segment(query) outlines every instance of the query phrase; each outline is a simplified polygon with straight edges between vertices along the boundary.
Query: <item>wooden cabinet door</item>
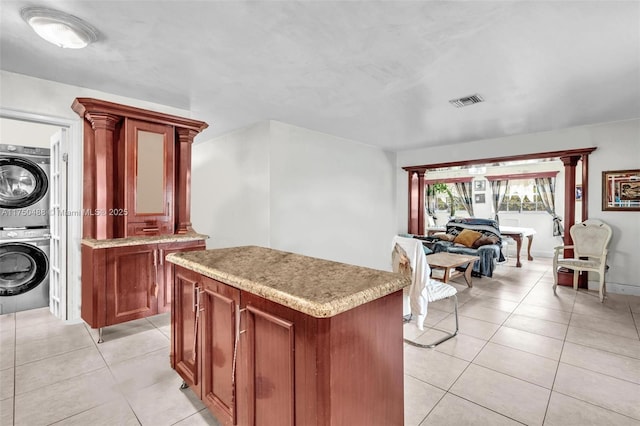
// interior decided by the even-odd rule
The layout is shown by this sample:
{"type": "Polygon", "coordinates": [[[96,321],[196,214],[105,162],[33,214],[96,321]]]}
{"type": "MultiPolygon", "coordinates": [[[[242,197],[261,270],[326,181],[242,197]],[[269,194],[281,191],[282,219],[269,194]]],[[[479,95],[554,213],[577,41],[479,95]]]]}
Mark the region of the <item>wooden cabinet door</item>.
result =
{"type": "Polygon", "coordinates": [[[125,189],[125,209],[126,235],[156,235],[173,234],[174,230],[173,216],[174,206],[174,146],[175,132],[173,126],[158,124],[127,118],[125,122],[125,189]]]}
{"type": "Polygon", "coordinates": [[[201,282],[202,278],[199,274],[175,265],[175,274],[173,290],[173,307],[171,317],[172,324],[171,349],[170,357],[172,366],[200,399],[201,397],[199,334],[200,334],[200,313],[197,305],[198,293],[201,289],[201,282]]]}
{"type": "Polygon", "coordinates": [[[165,257],[169,254],[179,252],[199,250],[205,250],[205,245],[204,240],[158,244],[159,274],[160,273],[158,299],[158,314],[171,311],[172,291],[174,276],[174,265],[165,261],[165,257]]]}
{"type": "Polygon", "coordinates": [[[202,371],[202,400],[223,424],[233,425],[237,424],[236,391],[237,387],[235,374],[238,362],[236,348],[239,337],[237,326],[237,310],[240,304],[240,290],[214,280],[203,277],[203,290],[200,301],[202,312],[202,331],[201,350],[203,366],[202,371]]]}
{"type": "Polygon", "coordinates": [[[295,344],[294,323],[260,307],[270,305],[263,299],[243,292],[242,297],[246,310],[242,323],[245,328],[242,352],[245,364],[243,383],[246,379],[246,413],[248,417],[245,423],[249,425],[272,426],[293,426],[295,422],[295,358],[294,348],[295,344]],[[256,305],[249,304],[256,299],[256,305]]]}
{"type": "Polygon", "coordinates": [[[106,259],[106,310],[107,324],[114,324],[141,318],[157,314],[158,271],[156,267],[157,263],[157,244],[140,245],[120,247],[108,249],[106,259]]]}

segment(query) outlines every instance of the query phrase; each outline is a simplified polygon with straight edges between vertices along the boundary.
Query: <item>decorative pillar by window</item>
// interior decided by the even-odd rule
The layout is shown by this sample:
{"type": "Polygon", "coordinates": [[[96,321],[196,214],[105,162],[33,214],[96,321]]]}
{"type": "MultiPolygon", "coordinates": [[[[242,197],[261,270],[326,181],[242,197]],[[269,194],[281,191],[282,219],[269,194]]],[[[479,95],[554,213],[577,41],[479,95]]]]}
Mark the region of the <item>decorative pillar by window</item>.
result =
{"type": "Polygon", "coordinates": [[[472,194],[472,185],[471,180],[467,180],[469,181],[457,182],[455,183],[455,187],[459,194],[463,205],[470,217],[474,217],[473,203],[472,194]]]}
{"type": "Polygon", "coordinates": [[[425,202],[424,203],[425,193],[424,171],[413,171],[408,174],[409,203],[408,207],[409,211],[408,233],[412,234],[423,235],[425,229],[424,224],[425,202]]]}
{"type": "MultiPolygon", "coordinates": [[[[565,207],[564,211],[565,219],[565,228],[570,229],[575,223],[575,211],[576,205],[575,196],[576,174],[576,168],[578,161],[582,158],[584,162],[586,157],[582,154],[580,155],[571,155],[561,156],[560,159],[564,165],[565,193],[564,197],[565,201],[565,207]]],[[[573,285],[573,271],[561,267],[558,272],[558,284],[569,286],[573,285]]],[[[578,283],[578,288],[588,288],[587,273],[579,274],[578,283]]],[[[569,231],[563,234],[563,246],[570,246],[574,245],[569,231]]],[[[574,256],[573,248],[565,248],[562,255],[566,258],[570,258],[574,256]]],[[[585,195],[588,190],[588,182],[584,180],[583,174],[583,204],[586,204],[585,195]]],[[[582,210],[584,215],[583,220],[586,220],[586,210],[582,210]]]]}
{"type": "Polygon", "coordinates": [[[562,236],[564,231],[561,223],[562,219],[556,214],[555,207],[555,177],[558,172],[554,172],[553,176],[543,177],[535,177],[536,188],[545,209],[553,218],[553,236],[562,236]]]}
{"type": "MultiPolygon", "coordinates": [[[[565,227],[569,230],[575,223],[575,196],[576,174],[576,166],[581,157],[572,155],[560,158],[565,167],[565,173],[564,177],[565,181],[565,209],[564,213],[566,218],[565,227]]],[[[564,245],[567,246],[573,244],[570,234],[567,232],[563,239],[564,245]]],[[[564,257],[573,257],[573,249],[564,249],[564,257]]],[[[583,198],[584,196],[584,181],[583,183],[583,198]]]]}
{"type": "Polygon", "coordinates": [[[495,220],[499,223],[499,208],[508,189],[509,181],[508,179],[502,179],[498,176],[493,177],[487,176],[486,178],[489,182],[491,187],[492,193],[492,203],[495,213],[495,220]]]}

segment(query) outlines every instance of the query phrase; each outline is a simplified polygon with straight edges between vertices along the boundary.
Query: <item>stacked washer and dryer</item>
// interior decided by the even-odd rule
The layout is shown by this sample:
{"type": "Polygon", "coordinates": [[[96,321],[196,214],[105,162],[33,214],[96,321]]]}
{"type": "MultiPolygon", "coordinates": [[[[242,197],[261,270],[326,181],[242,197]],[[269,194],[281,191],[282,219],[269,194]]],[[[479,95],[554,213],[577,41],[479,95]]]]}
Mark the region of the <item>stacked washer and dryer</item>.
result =
{"type": "Polygon", "coordinates": [[[49,306],[49,265],[50,243],[49,181],[50,177],[50,150],[46,148],[0,144],[0,314],[9,313],[49,306]]]}

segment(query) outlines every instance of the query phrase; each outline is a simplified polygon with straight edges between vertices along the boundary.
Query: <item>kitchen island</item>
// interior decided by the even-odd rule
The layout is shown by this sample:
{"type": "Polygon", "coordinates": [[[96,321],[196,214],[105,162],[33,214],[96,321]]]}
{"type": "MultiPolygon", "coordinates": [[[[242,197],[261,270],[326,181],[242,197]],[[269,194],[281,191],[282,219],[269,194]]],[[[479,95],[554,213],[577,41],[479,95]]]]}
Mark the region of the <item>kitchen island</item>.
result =
{"type": "Polygon", "coordinates": [[[222,424],[257,425],[403,425],[403,358],[402,289],[410,284],[410,280],[398,274],[334,262],[255,246],[171,254],[166,259],[175,265],[172,313],[171,363],[173,367],[222,424]]]}

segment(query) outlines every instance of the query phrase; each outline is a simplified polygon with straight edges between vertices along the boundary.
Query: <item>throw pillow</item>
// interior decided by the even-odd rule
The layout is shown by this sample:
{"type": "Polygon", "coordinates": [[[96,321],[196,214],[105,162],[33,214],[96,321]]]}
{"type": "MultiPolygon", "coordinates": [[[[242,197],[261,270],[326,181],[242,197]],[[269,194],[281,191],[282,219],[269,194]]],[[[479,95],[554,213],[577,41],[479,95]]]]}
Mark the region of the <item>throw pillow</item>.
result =
{"type": "Polygon", "coordinates": [[[483,235],[479,232],[468,229],[463,229],[462,232],[452,241],[455,243],[461,244],[467,247],[472,247],[474,242],[483,235]]]}
{"type": "Polygon", "coordinates": [[[498,242],[498,237],[492,236],[483,236],[479,238],[473,243],[472,248],[476,249],[482,246],[486,245],[497,244],[498,242]]]}
{"type": "Polygon", "coordinates": [[[443,233],[440,233],[432,235],[443,241],[453,241],[455,238],[455,236],[450,234],[443,233]]]}

